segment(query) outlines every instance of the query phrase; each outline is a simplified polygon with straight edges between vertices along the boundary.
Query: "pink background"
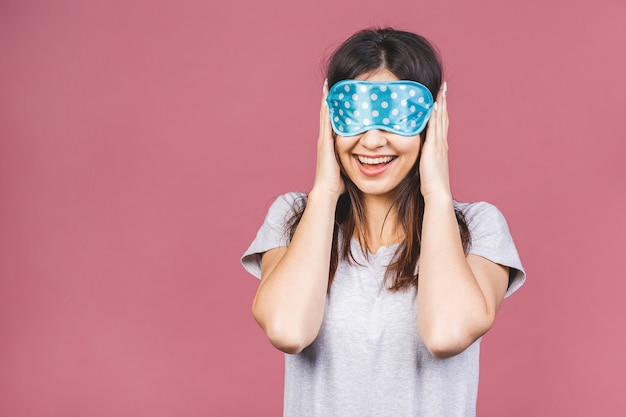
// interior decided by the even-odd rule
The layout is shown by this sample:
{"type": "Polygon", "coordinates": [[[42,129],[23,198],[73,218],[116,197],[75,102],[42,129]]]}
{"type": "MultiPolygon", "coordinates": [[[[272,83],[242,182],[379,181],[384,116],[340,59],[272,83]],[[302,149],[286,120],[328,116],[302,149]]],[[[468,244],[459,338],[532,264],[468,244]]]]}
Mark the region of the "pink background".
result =
{"type": "Polygon", "coordinates": [[[238,258],[253,238],[272,199],[289,190],[308,191],[313,179],[323,58],[348,35],[369,25],[390,25],[422,33],[440,46],[445,64],[452,124],[450,134],[453,188],[458,200],[490,200],[505,212],[529,275],[528,284],[504,304],[495,327],[483,342],[479,416],[622,416],[626,408],[624,268],[626,195],[625,189],[626,5],[622,0],[436,1],[317,1],[167,2],[158,0],[67,1],[1,0],[0,9],[0,416],[279,416],[282,408],[283,357],[267,343],[248,311],[257,282],[240,267],[238,258]]]}

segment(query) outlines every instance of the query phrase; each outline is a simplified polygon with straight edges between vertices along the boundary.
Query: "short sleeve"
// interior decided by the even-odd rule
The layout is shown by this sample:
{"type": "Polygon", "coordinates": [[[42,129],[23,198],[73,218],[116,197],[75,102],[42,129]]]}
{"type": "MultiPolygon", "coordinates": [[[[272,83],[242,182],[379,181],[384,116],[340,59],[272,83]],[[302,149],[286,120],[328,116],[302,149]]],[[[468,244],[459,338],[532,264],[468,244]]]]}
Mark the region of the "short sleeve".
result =
{"type": "Polygon", "coordinates": [[[471,242],[469,253],[483,257],[493,262],[509,267],[509,284],[504,298],[509,296],[522,286],[526,279],[526,275],[505,218],[502,214],[494,205],[484,202],[476,203],[459,203],[458,206],[466,217],[471,236],[471,242]]]}
{"type": "Polygon", "coordinates": [[[298,202],[302,201],[306,198],[306,194],[293,192],[282,195],[275,200],[270,207],[262,225],[257,233],[256,237],[241,258],[241,263],[246,270],[257,278],[261,278],[261,255],[268,250],[283,246],[289,245],[289,234],[285,227],[287,223],[294,213],[294,208],[298,206],[298,202]]]}

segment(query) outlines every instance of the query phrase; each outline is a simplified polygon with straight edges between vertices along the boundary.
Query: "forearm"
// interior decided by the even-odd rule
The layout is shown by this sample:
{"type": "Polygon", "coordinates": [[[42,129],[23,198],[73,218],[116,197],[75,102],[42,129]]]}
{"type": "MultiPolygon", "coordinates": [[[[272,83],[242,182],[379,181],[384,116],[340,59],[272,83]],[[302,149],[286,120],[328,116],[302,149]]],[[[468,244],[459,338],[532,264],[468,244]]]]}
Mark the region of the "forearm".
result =
{"type": "Polygon", "coordinates": [[[301,219],[291,241],[282,258],[274,265],[264,266],[262,280],[253,303],[253,314],[273,344],[278,348],[289,353],[296,353],[311,343],[317,335],[322,322],[327,291],[334,220],[337,198],[329,193],[313,189],[309,195],[307,204],[301,219]]]}
{"type": "Polygon", "coordinates": [[[419,272],[418,295],[418,329],[421,337],[432,352],[438,356],[447,357],[461,352],[489,329],[495,316],[495,308],[491,309],[468,262],[464,253],[454,210],[453,199],[448,195],[435,195],[427,197],[423,220],[419,272]]]}

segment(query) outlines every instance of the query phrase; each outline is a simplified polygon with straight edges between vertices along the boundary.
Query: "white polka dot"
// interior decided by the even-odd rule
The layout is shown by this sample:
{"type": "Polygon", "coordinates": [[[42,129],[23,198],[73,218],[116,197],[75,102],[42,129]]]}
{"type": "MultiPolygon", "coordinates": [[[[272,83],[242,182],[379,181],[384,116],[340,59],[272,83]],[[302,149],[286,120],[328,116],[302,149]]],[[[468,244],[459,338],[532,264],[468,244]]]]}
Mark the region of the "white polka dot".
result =
{"type": "Polygon", "coordinates": [[[360,89],[362,92],[366,92],[367,90],[366,86],[361,86],[360,89]]]}
{"type": "Polygon", "coordinates": [[[341,109],[339,109],[339,114],[342,115],[344,114],[344,111],[341,109]]]}
{"type": "Polygon", "coordinates": [[[418,117],[422,117],[423,116],[423,112],[419,112],[417,115],[418,117]]]}
{"type": "Polygon", "coordinates": [[[357,101],[359,97],[358,96],[357,94],[353,94],[352,97],[353,100],[356,101],[357,101]]]}
{"type": "Polygon", "coordinates": [[[401,85],[398,87],[402,90],[405,90],[406,88],[406,86],[405,85],[401,85]]]}
{"type": "Polygon", "coordinates": [[[376,94],[372,94],[371,93],[370,98],[372,101],[376,101],[378,97],[376,94]]]}
{"type": "Polygon", "coordinates": [[[359,127],[357,126],[356,125],[353,129],[353,131],[355,131],[359,130],[359,127]]]}
{"type": "Polygon", "coordinates": [[[347,125],[350,125],[352,123],[351,119],[347,118],[345,121],[346,126],[347,125]]]}
{"type": "Polygon", "coordinates": [[[415,106],[411,106],[410,109],[411,112],[415,112],[416,108],[415,106]]]}
{"type": "Polygon", "coordinates": [[[333,100],[333,104],[336,108],[338,106],[338,102],[335,100],[334,102],[333,100]]]}
{"type": "Polygon", "coordinates": [[[409,95],[412,97],[414,97],[416,93],[415,94],[415,90],[411,89],[409,92],[409,95]]]}
{"type": "Polygon", "coordinates": [[[337,122],[339,121],[339,117],[337,116],[335,116],[334,121],[337,122]]]}
{"type": "Polygon", "coordinates": [[[418,100],[419,103],[424,103],[424,99],[423,97],[419,97],[418,100]]]}
{"type": "Polygon", "coordinates": [[[392,127],[396,130],[400,130],[400,126],[399,125],[395,125],[392,127]]]}
{"type": "Polygon", "coordinates": [[[346,108],[350,108],[350,103],[349,102],[345,102],[344,105],[346,108]]]}
{"type": "Polygon", "coordinates": [[[341,92],[338,96],[339,99],[343,99],[344,98],[344,94],[342,93],[341,92]]]}
{"type": "Polygon", "coordinates": [[[405,116],[401,118],[401,123],[405,123],[407,121],[407,117],[405,116]]]}
{"type": "Polygon", "coordinates": [[[383,108],[387,108],[388,107],[388,103],[385,101],[384,100],[381,104],[382,109],[383,108]]]}
{"type": "Polygon", "coordinates": [[[367,102],[363,102],[361,105],[361,106],[363,109],[367,109],[369,106],[367,102]]]}
{"type": "Polygon", "coordinates": [[[343,132],[344,131],[344,127],[343,126],[339,126],[339,130],[343,132]]]}
{"type": "Polygon", "coordinates": [[[370,123],[369,119],[364,119],[363,122],[364,125],[366,126],[370,124],[370,123]]]}
{"type": "Polygon", "coordinates": [[[391,96],[392,99],[396,99],[398,96],[399,95],[395,92],[392,92],[390,96],[391,96]]]}
{"type": "Polygon", "coordinates": [[[344,89],[347,93],[348,92],[350,91],[350,88],[347,84],[345,87],[344,85],[344,89]]]}
{"type": "Polygon", "coordinates": [[[398,115],[399,112],[398,109],[393,109],[391,113],[391,114],[395,116],[398,115]]]}
{"type": "Polygon", "coordinates": [[[408,105],[407,104],[407,100],[405,99],[401,101],[401,105],[404,106],[408,105]]]}
{"type": "Polygon", "coordinates": [[[360,116],[360,112],[357,110],[355,110],[354,113],[353,113],[355,117],[359,117],[360,116]]]}
{"type": "Polygon", "coordinates": [[[424,105],[426,106],[425,107],[428,109],[432,106],[430,105],[432,104],[428,103],[424,105]]]}
{"type": "Polygon", "coordinates": [[[378,117],[379,116],[379,112],[377,110],[373,110],[372,112],[372,116],[374,117],[378,117]]]}
{"type": "Polygon", "coordinates": [[[382,122],[386,125],[389,124],[390,120],[387,118],[383,118],[382,122]]]}
{"type": "Polygon", "coordinates": [[[416,127],[416,123],[417,124],[415,120],[414,120],[410,122],[411,126],[412,127],[416,127]]]}
{"type": "Polygon", "coordinates": [[[380,87],[380,91],[384,92],[387,91],[387,87],[383,85],[383,86],[380,87]]]}

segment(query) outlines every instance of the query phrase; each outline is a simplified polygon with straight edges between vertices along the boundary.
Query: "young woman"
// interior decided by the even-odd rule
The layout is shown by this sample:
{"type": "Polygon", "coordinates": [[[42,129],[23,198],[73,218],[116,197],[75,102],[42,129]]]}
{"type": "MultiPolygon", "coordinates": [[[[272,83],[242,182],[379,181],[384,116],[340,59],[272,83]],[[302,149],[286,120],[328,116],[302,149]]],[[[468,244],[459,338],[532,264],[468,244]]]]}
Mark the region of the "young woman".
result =
{"type": "Polygon", "coordinates": [[[449,180],[447,90],[438,56],[429,42],[417,34],[389,29],[362,30],[343,43],[330,58],[321,107],[316,176],[310,193],[288,193],[275,200],[256,238],[241,260],[246,269],[261,279],[251,311],[272,344],[286,354],[284,416],[316,416],[475,416],[480,338],[491,328],[502,300],[524,283],[525,275],[504,217],[489,203],[458,203],[452,199],[449,180]]]}

